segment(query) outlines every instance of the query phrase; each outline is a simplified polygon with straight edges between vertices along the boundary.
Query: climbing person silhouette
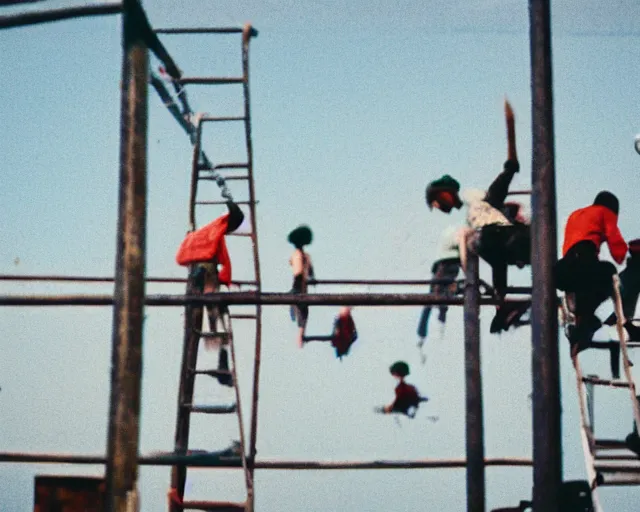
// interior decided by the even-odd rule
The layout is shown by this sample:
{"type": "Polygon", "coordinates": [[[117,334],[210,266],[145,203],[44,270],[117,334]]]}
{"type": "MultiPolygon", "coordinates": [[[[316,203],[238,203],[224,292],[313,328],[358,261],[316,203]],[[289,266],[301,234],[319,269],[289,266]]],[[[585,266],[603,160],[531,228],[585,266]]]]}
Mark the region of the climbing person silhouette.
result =
{"type": "Polygon", "coordinates": [[[602,191],[597,194],[592,205],[574,211],[569,217],[565,226],[562,257],[557,263],[555,269],[557,289],[566,292],[567,307],[575,316],[575,325],[568,326],[567,333],[570,344],[570,351],[572,358],[588,347],[594,334],[603,325],[595,313],[599,305],[612,295],[613,289],[612,277],[616,272],[616,268],[611,262],[601,261],[599,255],[601,245],[606,242],[612,257],[616,263],[621,264],[624,260],[628,247],[618,228],[619,201],[615,195],[607,191],[602,191]]]}
{"type": "MultiPolygon", "coordinates": [[[[308,282],[315,278],[311,257],[303,248],[311,243],[313,239],[313,234],[310,228],[305,225],[300,225],[288,234],[288,242],[294,245],[295,249],[289,260],[293,275],[293,282],[291,293],[298,294],[306,294],[308,290],[308,282]]],[[[308,305],[298,304],[291,306],[290,311],[292,320],[297,323],[298,329],[297,343],[299,347],[303,346],[306,327],[308,319],[308,305]]]]}
{"type": "MultiPolygon", "coordinates": [[[[515,146],[515,124],[513,112],[509,103],[505,101],[505,116],[507,125],[508,155],[501,172],[494,180],[486,191],[475,189],[466,190],[460,193],[460,183],[448,174],[428,184],[425,194],[426,202],[430,209],[435,208],[447,214],[466,205],[468,227],[459,234],[459,249],[462,268],[466,269],[466,257],[469,243],[473,242],[479,256],[491,265],[493,276],[493,286],[498,297],[503,298],[506,292],[508,265],[515,265],[521,268],[530,264],[530,226],[525,222],[518,221],[518,213],[511,203],[505,202],[512,179],[520,169],[515,146]]],[[[526,303],[510,304],[503,303],[498,308],[492,331],[499,332],[518,320],[530,306],[526,303]],[[504,319],[509,319],[509,323],[505,323],[504,319]]]]}
{"type": "Polygon", "coordinates": [[[389,370],[392,376],[399,380],[395,390],[395,399],[391,404],[381,407],[376,408],[375,412],[386,414],[397,413],[404,414],[410,418],[414,418],[420,403],[428,401],[428,398],[420,395],[416,387],[405,382],[405,379],[410,373],[409,365],[403,361],[398,361],[390,366],[389,370]]]}
{"type": "MultiPolygon", "coordinates": [[[[205,295],[219,292],[221,285],[229,286],[231,282],[231,261],[226,244],[225,235],[234,231],[243,223],[244,215],[238,205],[232,201],[227,202],[228,213],[224,214],[197,230],[188,233],[179,248],[175,260],[181,265],[190,267],[190,275],[194,293],[205,295]]],[[[231,375],[227,373],[229,369],[227,349],[223,346],[228,341],[227,337],[231,330],[228,306],[224,304],[215,305],[207,304],[206,308],[210,331],[207,335],[204,342],[205,348],[209,350],[219,348],[219,369],[221,373],[217,378],[221,385],[233,386],[231,375]]]]}

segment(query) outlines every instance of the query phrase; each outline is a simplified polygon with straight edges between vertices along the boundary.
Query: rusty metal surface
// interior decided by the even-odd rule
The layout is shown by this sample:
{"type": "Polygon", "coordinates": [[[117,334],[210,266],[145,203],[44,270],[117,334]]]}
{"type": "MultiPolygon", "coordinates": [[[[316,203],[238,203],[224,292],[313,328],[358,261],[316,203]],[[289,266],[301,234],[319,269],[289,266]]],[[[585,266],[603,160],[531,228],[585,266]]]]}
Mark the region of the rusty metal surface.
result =
{"type": "Polygon", "coordinates": [[[121,110],[121,140],[118,226],[116,246],[115,285],[113,307],[112,361],[110,403],[108,427],[106,472],[107,490],[107,502],[105,510],[109,512],[126,512],[131,497],[137,493],[140,401],[142,366],[142,331],[145,297],[145,250],[147,194],[147,116],[148,52],[135,16],[131,16],[131,9],[140,7],[137,0],[126,0],[123,4],[123,54],[121,110]]]}
{"type": "Polygon", "coordinates": [[[467,279],[465,284],[464,299],[464,330],[465,364],[466,414],[466,448],[467,470],[466,474],[467,506],[467,512],[485,512],[485,477],[484,444],[483,409],[480,351],[480,325],[479,260],[477,255],[470,250],[468,257],[466,272],[467,279]]]}
{"type": "Polygon", "coordinates": [[[558,338],[558,316],[554,303],[556,292],[553,272],[557,255],[554,138],[552,83],[550,0],[529,0],[531,69],[532,120],[532,183],[531,214],[532,258],[532,327],[533,453],[534,464],[533,493],[533,512],[558,512],[562,477],[561,409],[558,338]]]}

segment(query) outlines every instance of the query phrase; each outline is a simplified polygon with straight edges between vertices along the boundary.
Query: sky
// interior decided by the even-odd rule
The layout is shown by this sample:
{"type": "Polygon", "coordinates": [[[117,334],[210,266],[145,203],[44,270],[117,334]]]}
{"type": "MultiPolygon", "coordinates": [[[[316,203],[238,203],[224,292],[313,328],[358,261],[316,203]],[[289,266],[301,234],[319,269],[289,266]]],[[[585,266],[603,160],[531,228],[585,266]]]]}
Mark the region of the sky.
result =
{"type": "MultiPolygon", "coordinates": [[[[315,242],[309,247],[319,279],[428,279],[442,229],[465,220],[462,212],[449,216],[427,210],[423,192],[428,181],[448,172],[466,187],[487,187],[507,157],[503,104],[506,95],[514,107],[521,170],[512,188],[530,188],[531,157],[530,72],[527,3],[510,0],[462,0],[446,2],[218,1],[157,0],[143,4],[153,26],[240,26],[250,21],[260,33],[251,43],[250,77],[260,256],[264,291],[288,291],[291,285],[287,232],[302,222],[312,226],[315,242]]],[[[117,212],[121,58],[119,16],[68,21],[0,31],[2,195],[0,206],[0,274],[114,275],[117,212]]],[[[444,331],[433,321],[422,365],[416,335],[419,307],[354,308],[359,339],[348,357],[338,362],[328,346],[314,343],[298,350],[286,307],[264,307],[258,458],[306,460],[464,458],[464,368],[462,312],[452,307],[444,331]],[[373,415],[373,407],[392,401],[394,382],[387,367],[400,358],[412,365],[409,380],[431,399],[413,421],[373,415]]],[[[555,143],[559,247],[564,223],[571,210],[590,204],[598,191],[608,188],[621,199],[620,229],[627,240],[640,236],[632,210],[640,162],[632,143],[640,128],[636,84],[640,83],[636,60],[640,31],[636,5],[629,0],[608,3],[568,0],[552,6],[555,143]]],[[[0,407],[1,451],[103,453],[106,445],[112,311],[108,308],[55,308],[3,308],[0,317],[0,407]]],[[[465,470],[256,472],[256,511],[465,510],[465,470]]],[[[175,263],[175,252],[187,229],[191,150],[188,139],[151,88],[149,92],[147,276],[184,277],[186,271],[175,263]]],[[[481,313],[485,449],[487,457],[531,456],[531,330],[524,328],[497,336],[489,334],[492,307],[481,313]]],[[[180,308],[148,308],[145,312],[140,452],[172,450],[184,319],[180,308]]],[[[240,40],[232,36],[163,36],[162,40],[186,76],[233,76],[240,73],[240,40]]],[[[565,338],[560,337],[564,479],[585,478],[575,381],[565,338]]],[[[33,504],[33,477],[37,474],[102,474],[101,466],[0,465],[3,512],[28,511],[33,504]]],[[[530,468],[487,468],[487,509],[510,506],[530,497],[532,477],[530,468]]],[[[242,500],[244,491],[241,471],[190,470],[186,489],[193,498],[242,500]]],[[[631,409],[626,391],[597,390],[596,436],[622,438],[631,430],[631,409]]],[[[194,110],[215,115],[239,115],[243,104],[240,89],[190,86],[189,99],[194,110]]],[[[224,449],[237,435],[236,416],[193,418],[191,448],[224,449]]],[[[205,127],[204,149],[216,162],[241,161],[245,156],[239,127],[205,127]]],[[[164,509],[169,482],[169,469],[140,467],[142,511],[164,509]]],[[[243,404],[250,404],[253,351],[253,325],[234,324],[243,404]]],[[[111,286],[1,282],[1,294],[111,293],[111,286]]],[[[635,488],[605,488],[599,493],[605,510],[632,511],[639,497],[635,488]]],[[[239,237],[229,242],[235,279],[253,279],[249,240],[239,237]]],[[[233,396],[206,379],[196,381],[196,403],[227,403],[233,396]]],[[[312,308],[308,333],[328,334],[337,307],[312,308]]],[[[607,355],[587,354],[581,357],[584,371],[608,377],[607,355]]],[[[2,14],[76,4],[55,1],[3,9],[2,14]]],[[[182,285],[147,285],[147,293],[183,293],[182,285]]],[[[196,214],[199,225],[223,212],[216,207],[201,207],[196,214]]],[[[375,291],[366,287],[324,286],[316,292],[375,291]]],[[[530,270],[509,271],[513,284],[529,284],[530,270]]],[[[235,200],[248,198],[241,182],[230,182],[235,200]]],[[[220,199],[214,184],[202,187],[202,199],[220,199]]],[[[214,365],[215,354],[201,352],[201,366],[214,365]]],[[[483,264],[480,275],[488,280],[491,271],[483,264]]]]}

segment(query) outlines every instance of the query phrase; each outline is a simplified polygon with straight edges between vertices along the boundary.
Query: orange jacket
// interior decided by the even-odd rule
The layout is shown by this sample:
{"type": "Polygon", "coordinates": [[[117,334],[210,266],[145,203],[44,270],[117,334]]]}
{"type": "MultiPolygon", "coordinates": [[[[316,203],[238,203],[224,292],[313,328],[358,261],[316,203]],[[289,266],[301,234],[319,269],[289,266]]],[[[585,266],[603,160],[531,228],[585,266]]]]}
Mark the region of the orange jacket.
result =
{"type": "Polygon", "coordinates": [[[231,281],[231,263],[224,236],[228,226],[229,214],[225,214],[199,229],[187,234],[180,246],[176,256],[176,260],[179,265],[186,266],[196,263],[211,261],[215,256],[221,267],[218,278],[222,284],[229,285],[231,281]]]}
{"type": "Polygon", "coordinates": [[[592,241],[599,250],[602,243],[607,242],[611,256],[620,265],[623,261],[628,248],[617,226],[618,216],[608,208],[600,205],[592,205],[575,211],[570,216],[566,225],[562,253],[564,257],[569,249],[577,243],[583,241],[592,241]]]}

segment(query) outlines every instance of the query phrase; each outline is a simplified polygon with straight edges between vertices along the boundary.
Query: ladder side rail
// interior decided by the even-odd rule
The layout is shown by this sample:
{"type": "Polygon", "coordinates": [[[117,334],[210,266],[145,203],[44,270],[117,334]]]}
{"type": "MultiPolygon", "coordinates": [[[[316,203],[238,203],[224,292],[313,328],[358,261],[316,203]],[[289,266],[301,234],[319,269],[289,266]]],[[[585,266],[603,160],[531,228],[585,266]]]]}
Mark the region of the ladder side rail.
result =
{"type": "Polygon", "coordinates": [[[189,204],[189,226],[191,231],[195,230],[196,223],[195,216],[196,197],[198,188],[199,166],[199,162],[201,150],[202,126],[201,118],[197,119],[195,134],[195,139],[193,147],[191,180],[189,204]]]}
{"type": "MultiPolygon", "coordinates": [[[[257,34],[250,25],[246,24],[243,29],[242,40],[242,54],[244,109],[244,117],[245,137],[247,153],[247,170],[250,202],[249,207],[251,218],[251,238],[254,257],[254,271],[258,294],[261,293],[261,272],[260,268],[256,209],[256,199],[253,160],[253,146],[251,134],[251,121],[249,75],[249,40],[257,34]]],[[[249,468],[251,480],[253,482],[254,467],[256,452],[259,386],[261,363],[262,327],[261,322],[262,304],[256,304],[255,343],[254,366],[249,448],[249,468]]],[[[248,501],[248,511],[252,512],[254,501],[254,490],[252,484],[248,501]]]]}
{"type": "MultiPolygon", "coordinates": [[[[199,333],[202,325],[204,305],[189,305],[185,306],[184,339],[178,398],[174,451],[178,453],[186,453],[188,447],[190,424],[190,410],[182,406],[186,403],[191,403],[193,399],[195,375],[192,370],[196,367],[198,350],[200,338],[199,333]],[[193,328],[198,325],[198,329],[193,328]]],[[[184,491],[186,479],[186,466],[174,465],[171,471],[171,485],[181,500],[184,496],[184,491]]],[[[194,285],[191,277],[187,284],[187,293],[193,293],[194,285]]],[[[181,508],[174,503],[170,503],[170,512],[181,512],[181,508]]]]}
{"type": "Polygon", "coordinates": [[[245,447],[246,440],[245,435],[240,391],[237,373],[236,358],[236,354],[234,338],[231,326],[231,318],[229,318],[229,324],[228,328],[229,338],[229,346],[231,354],[231,360],[232,364],[231,370],[237,407],[236,406],[239,427],[240,443],[242,450],[241,455],[242,465],[245,477],[245,481],[247,489],[247,494],[252,488],[252,476],[248,468],[245,447]]]}
{"type": "Polygon", "coordinates": [[[624,330],[624,324],[625,320],[620,292],[620,281],[619,277],[616,273],[613,277],[613,295],[615,312],[617,317],[616,328],[620,343],[624,371],[629,387],[632,403],[634,422],[639,433],[640,431],[640,408],[636,396],[636,389],[629,361],[626,336],[624,330]]]}

